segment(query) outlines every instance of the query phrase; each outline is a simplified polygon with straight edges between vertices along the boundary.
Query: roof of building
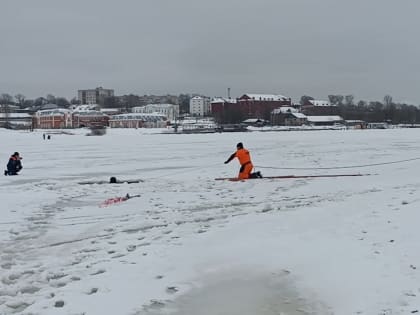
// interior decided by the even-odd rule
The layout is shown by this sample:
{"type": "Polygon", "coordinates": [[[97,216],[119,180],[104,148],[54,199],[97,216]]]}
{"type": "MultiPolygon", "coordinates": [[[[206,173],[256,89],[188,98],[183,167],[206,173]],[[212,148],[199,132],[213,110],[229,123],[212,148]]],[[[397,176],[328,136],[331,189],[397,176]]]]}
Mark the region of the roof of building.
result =
{"type": "Polygon", "coordinates": [[[79,112],[95,110],[99,106],[96,104],[82,104],[84,105],[79,105],[74,108],[73,111],[75,112],[79,112]]]}
{"type": "Polygon", "coordinates": [[[9,111],[12,110],[18,110],[20,107],[18,105],[6,104],[1,104],[0,102],[0,107],[7,107],[9,111]]]}
{"type": "Polygon", "coordinates": [[[145,105],[146,106],[152,107],[169,108],[176,106],[180,106],[179,105],[166,103],[153,103],[145,105]]]}
{"type": "Polygon", "coordinates": [[[297,112],[293,112],[290,114],[297,118],[302,119],[304,119],[308,117],[302,113],[297,112]]]}
{"type": "Polygon", "coordinates": [[[257,100],[280,101],[288,100],[291,99],[287,97],[282,95],[268,94],[257,94],[247,93],[242,96],[243,98],[244,96],[250,99],[257,100]]]}
{"type": "Polygon", "coordinates": [[[233,103],[231,104],[237,103],[237,100],[235,99],[229,98],[225,98],[219,97],[217,98],[213,98],[211,102],[212,103],[233,103]]]}
{"type": "Polygon", "coordinates": [[[117,113],[121,111],[121,109],[119,108],[101,108],[100,111],[106,113],[117,113]]]}
{"type": "MultiPolygon", "coordinates": [[[[29,114],[27,113],[9,113],[8,112],[7,117],[12,118],[30,118],[33,117],[29,114]]],[[[2,118],[6,117],[6,114],[4,113],[0,113],[0,117],[2,118]]]]}
{"type": "Polygon", "coordinates": [[[50,109],[40,110],[36,112],[36,115],[39,116],[55,116],[59,115],[61,116],[67,114],[71,114],[71,110],[67,109],[59,108],[55,108],[57,109],[50,109]]]}
{"type": "Polygon", "coordinates": [[[336,122],[343,121],[343,118],[337,115],[332,115],[330,116],[306,116],[308,120],[308,122],[331,122],[338,121],[336,122]]]}
{"type": "Polygon", "coordinates": [[[285,106],[277,108],[272,111],[273,114],[288,113],[297,113],[298,111],[297,109],[289,106],[285,106]]]}
{"type": "Polygon", "coordinates": [[[310,103],[315,106],[335,106],[337,105],[332,105],[329,101],[321,100],[309,100],[310,103]]]}
{"type": "Polygon", "coordinates": [[[41,110],[56,109],[58,108],[58,105],[50,103],[46,104],[45,104],[41,106],[41,110]]]}
{"type": "Polygon", "coordinates": [[[155,113],[129,113],[125,114],[114,115],[111,117],[111,121],[114,120],[132,120],[151,121],[155,121],[164,120],[167,118],[164,115],[155,113]]]}
{"type": "Polygon", "coordinates": [[[345,120],[346,123],[365,123],[365,121],[361,120],[345,120]]]}
{"type": "Polygon", "coordinates": [[[251,118],[244,120],[243,123],[252,123],[265,122],[265,120],[264,119],[254,118],[251,118]]]}
{"type": "Polygon", "coordinates": [[[76,111],[72,113],[76,116],[88,116],[95,117],[93,116],[101,117],[108,116],[107,114],[100,111],[94,110],[91,110],[87,111],[76,111]]]}

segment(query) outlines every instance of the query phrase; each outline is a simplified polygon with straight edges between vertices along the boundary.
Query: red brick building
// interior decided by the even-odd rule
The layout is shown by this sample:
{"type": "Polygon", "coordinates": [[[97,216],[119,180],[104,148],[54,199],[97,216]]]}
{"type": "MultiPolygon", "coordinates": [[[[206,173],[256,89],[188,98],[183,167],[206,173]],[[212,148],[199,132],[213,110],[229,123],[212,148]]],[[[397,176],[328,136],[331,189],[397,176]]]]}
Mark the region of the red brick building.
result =
{"type": "Polygon", "coordinates": [[[74,111],[67,109],[62,109],[58,108],[56,109],[52,109],[37,111],[33,117],[33,127],[40,129],[52,129],[75,128],[104,126],[108,126],[109,116],[99,111],[95,110],[78,111],[74,111]]]}
{"type": "Polygon", "coordinates": [[[109,116],[99,111],[93,110],[88,110],[90,111],[86,111],[74,112],[72,115],[72,123],[74,128],[93,127],[104,126],[104,127],[109,125],[109,120],[110,120],[109,116]]]}
{"type": "Polygon", "coordinates": [[[329,101],[315,100],[307,100],[303,105],[302,103],[301,109],[302,113],[303,113],[308,116],[327,115],[338,115],[338,108],[336,105],[332,105],[329,101]]]}
{"type": "Polygon", "coordinates": [[[245,114],[250,118],[258,118],[262,119],[269,120],[271,112],[276,108],[284,106],[292,106],[291,98],[280,95],[262,94],[245,94],[238,99],[238,105],[245,114]]]}
{"type": "Polygon", "coordinates": [[[70,110],[66,109],[56,108],[58,109],[52,109],[42,110],[35,113],[33,120],[34,128],[47,129],[55,129],[72,128],[72,116],[70,110]]]}
{"type": "MultiPolygon", "coordinates": [[[[232,119],[229,119],[229,114],[234,112],[237,111],[237,101],[236,99],[226,98],[216,98],[211,101],[210,106],[211,113],[215,120],[216,121],[220,123],[231,122],[233,122],[232,119]]],[[[240,117],[237,122],[241,121],[240,117]]]]}
{"type": "Polygon", "coordinates": [[[245,94],[235,100],[229,99],[216,99],[212,101],[211,106],[212,113],[216,120],[223,121],[229,120],[227,116],[235,115],[239,117],[243,120],[249,118],[257,118],[269,121],[271,112],[276,108],[284,106],[292,106],[291,98],[282,95],[266,94],[245,94]]]}

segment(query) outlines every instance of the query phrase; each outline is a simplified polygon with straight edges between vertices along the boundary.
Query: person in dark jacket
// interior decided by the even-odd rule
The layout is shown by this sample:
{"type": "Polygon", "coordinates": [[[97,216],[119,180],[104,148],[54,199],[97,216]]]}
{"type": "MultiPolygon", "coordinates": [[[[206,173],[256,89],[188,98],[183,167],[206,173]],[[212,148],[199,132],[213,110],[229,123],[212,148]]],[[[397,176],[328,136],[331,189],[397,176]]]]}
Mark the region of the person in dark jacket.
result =
{"type": "Polygon", "coordinates": [[[18,152],[15,152],[10,158],[7,165],[7,170],[5,170],[4,174],[7,175],[18,175],[18,173],[23,167],[21,161],[22,158],[20,156],[18,152]]]}

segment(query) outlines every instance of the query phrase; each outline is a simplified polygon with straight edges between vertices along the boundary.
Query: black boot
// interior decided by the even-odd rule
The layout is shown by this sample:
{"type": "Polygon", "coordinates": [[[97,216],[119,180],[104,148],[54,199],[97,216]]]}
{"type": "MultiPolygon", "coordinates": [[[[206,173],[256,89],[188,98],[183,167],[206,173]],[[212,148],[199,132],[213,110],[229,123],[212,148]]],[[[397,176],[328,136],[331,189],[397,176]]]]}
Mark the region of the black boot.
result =
{"type": "Polygon", "coordinates": [[[4,172],[5,177],[6,176],[8,175],[8,171],[6,169],[4,172]]]}

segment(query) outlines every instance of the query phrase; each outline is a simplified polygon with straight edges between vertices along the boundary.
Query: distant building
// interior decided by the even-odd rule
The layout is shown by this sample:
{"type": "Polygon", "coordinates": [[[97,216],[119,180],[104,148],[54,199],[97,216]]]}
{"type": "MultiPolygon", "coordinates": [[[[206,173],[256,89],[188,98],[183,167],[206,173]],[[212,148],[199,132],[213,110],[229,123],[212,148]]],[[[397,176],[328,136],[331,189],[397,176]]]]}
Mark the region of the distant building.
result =
{"type": "Polygon", "coordinates": [[[209,115],[211,111],[210,100],[209,98],[199,96],[195,96],[190,99],[189,111],[190,109],[190,115],[195,116],[199,116],[201,117],[209,115]]]}
{"type": "Polygon", "coordinates": [[[36,111],[33,117],[33,127],[41,129],[51,129],[74,128],[89,127],[108,126],[109,116],[97,110],[91,109],[93,105],[82,105],[76,107],[74,110],[70,109],[56,108],[36,111]]]}
{"type": "Polygon", "coordinates": [[[32,117],[30,114],[26,113],[18,113],[14,112],[6,113],[0,112],[0,128],[26,129],[32,127],[32,117]]]}
{"type": "Polygon", "coordinates": [[[299,112],[296,108],[288,106],[284,107],[276,108],[271,112],[271,116],[270,120],[272,125],[298,126],[300,126],[307,123],[307,117],[303,114],[299,112]]]}
{"type": "Polygon", "coordinates": [[[175,121],[179,116],[179,105],[169,104],[148,104],[148,105],[137,107],[133,107],[132,110],[133,113],[157,113],[163,115],[170,121],[175,121]]]}
{"type": "Polygon", "coordinates": [[[139,101],[141,105],[154,104],[179,104],[179,97],[175,95],[142,95],[144,96],[139,96],[139,101]]]}
{"type": "Polygon", "coordinates": [[[71,110],[58,108],[59,109],[50,109],[37,111],[34,116],[34,128],[49,129],[55,129],[72,128],[72,114],[71,110]]]}
{"type": "Polygon", "coordinates": [[[167,126],[167,122],[166,117],[160,114],[138,113],[130,113],[117,115],[112,116],[109,121],[109,126],[112,128],[164,128],[167,126]]]}
{"type": "Polygon", "coordinates": [[[370,122],[372,123],[368,123],[367,126],[368,129],[386,129],[390,128],[390,125],[386,122],[370,122]]]}
{"type": "Polygon", "coordinates": [[[93,127],[104,127],[108,126],[109,116],[104,113],[100,111],[95,109],[91,109],[93,105],[80,105],[73,111],[72,116],[72,125],[74,128],[93,127]]]}
{"type": "Polygon", "coordinates": [[[366,129],[368,124],[368,123],[362,120],[345,120],[345,125],[350,129],[366,129]]]}
{"type": "Polygon", "coordinates": [[[42,105],[41,105],[39,109],[40,110],[48,110],[57,109],[60,107],[56,104],[51,103],[47,103],[42,105]]]}
{"type": "Polygon", "coordinates": [[[261,127],[266,125],[270,122],[263,119],[255,118],[251,118],[244,120],[242,123],[243,125],[248,126],[261,127]]]}
{"type": "Polygon", "coordinates": [[[237,106],[247,117],[252,118],[270,119],[270,115],[272,111],[276,108],[284,106],[292,106],[291,99],[292,98],[281,95],[267,94],[248,94],[243,95],[237,99],[237,106]]]}
{"type": "Polygon", "coordinates": [[[0,113],[13,112],[18,112],[20,108],[18,107],[20,106],[8,104],[0,104],[0,113]]]}
{"type": "Polygon", "coordinates": [[[337,115],[338,113],[338,108],[337,106],[332,104],[328,101],[318,100],[307,100],[301,107],[301,111],[306,115],[337,115]]]}
{"type": "Polygon", "coordinates": [[[184,117],[184,119],[180,121],[178,127],[177,132],[178,130],[184,133],[212,133],[216,132],[217,128],[217,124],[214,122],[213,118],[184,117]]]}
{"type": "Polygon", "coordinates": [[[327,116],[307,116],[308,125],[309,124],[315,126],[329,126],[339,124],[344,124],[344,120],[341,116],[333,115],[329,115],[327,116]]]}
{"type": "Polygon", "coordinates": [[[122,113],[122,109],[120,108],[101,108],[100,111],[105,114],[109,116],[120,114],[122,113]]]}
{"type": "MultiPolygon", "coordinates": [[[[309,104],[310,105],[318,107],[328,107],[333,105],[329,102],[331,101],[321,100],[308,100],[309,104]]],[[[335,106],[334,104],[333,106],[335,106]]]]}
{"type": "Polygon", "coordinates": [[[79,100],[81,104],[102,104],[104,99],[107,97],[111,97],[114,96],[114,90],[112,89],[104,89],[101,87],[97,87],[96,89],[78,90],[78,100],[79,100]]]}
{"type": "Polygon", "coordinates": [[[226,111],[227,111],[231,109],[234,109],[236,104],[237,104],[237,99],[227,98],[218,97],[213,99],[212,100],[210,104],[212,117],[213,116],[218,121],[224,121],[225,110],[226,111]]]}
{"type": "Polygon", "coordinates": [[[96,104],[86,104],[82,105],[71,105],[70,108],[71,109],[76,112],[88,111],[93,110],[100,110],[100,106],[96,104]]]}

